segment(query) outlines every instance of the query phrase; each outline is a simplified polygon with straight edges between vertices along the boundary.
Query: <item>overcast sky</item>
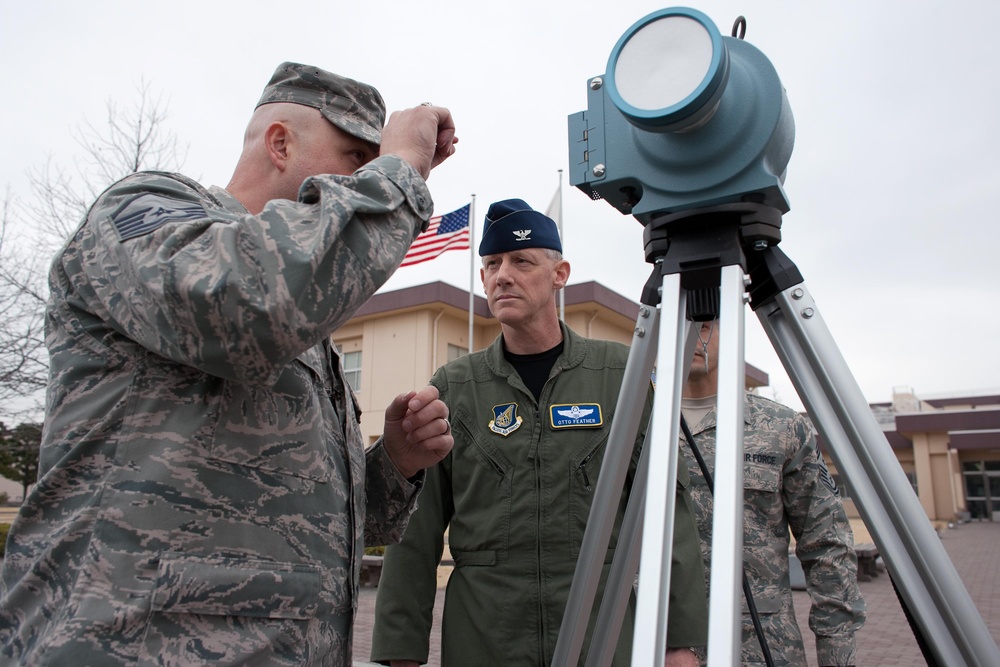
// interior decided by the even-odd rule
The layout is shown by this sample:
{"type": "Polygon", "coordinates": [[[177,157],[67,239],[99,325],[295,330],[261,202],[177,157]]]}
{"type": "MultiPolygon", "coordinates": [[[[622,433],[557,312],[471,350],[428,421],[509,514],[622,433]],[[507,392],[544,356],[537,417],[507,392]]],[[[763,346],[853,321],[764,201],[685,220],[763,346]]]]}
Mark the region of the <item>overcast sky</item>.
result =
{"type": "MultiPolygon", "coordinates": [[[[371,83],[380,89],[390,110],[429,101],[453,109],[460,139],[457,155],[431,175],[430,184],[438,213],[454,210],[476,195],[477,245],[483,216],[490,202],[517,196],[544,211],[568,165],[566,117],[586,108],[586,80],[603,73],[615,41],[636,21],[669,3],[628,0],[454,2],[413,0],[332,2],[187,2],[0,0],[0,71],[5,91],[0,120],[5,136],[0,185],[27,196],[26,170],[51,160],[69,164],[78,153],[70,132],[84,121],[101,123],[108,99],[129,105],[143,79],[167,103],[167,128],[190,146],[183,171],[205,184],[226,185],[237,158],[246,121],[274,67],[286,60],[309,63],[371,83]]],[[[1000,4],[992,0],[755,2],[713,1],[695,3],[727,36],[738,14],[747,18],[746,39],[770,58],[786,89],[795,120],[795,145],[784,186],[792,208],[784,218],[781,247],[794,261],[868,401],[890,401],[894,387],[911,387],[921,396],[979,393],[1000,388],[1000,225],[995,207],[1000,191],[1000,58],[995,43],[1000,4]]],[[[569,186],[563,176],[564,250],[573,267],[571,283],[595,280],[637,302],[650,269],[643,257],[641,224],[569,186]]],[[[466,289],[469,284],[469,255],[451,251],[436,260],[396,272],[384,291],[440,280],[466,289]]],[[[746,360],[770,373],[774,395],[791,406],[802,406],[753,314],[747,311],[746,360]]]]}

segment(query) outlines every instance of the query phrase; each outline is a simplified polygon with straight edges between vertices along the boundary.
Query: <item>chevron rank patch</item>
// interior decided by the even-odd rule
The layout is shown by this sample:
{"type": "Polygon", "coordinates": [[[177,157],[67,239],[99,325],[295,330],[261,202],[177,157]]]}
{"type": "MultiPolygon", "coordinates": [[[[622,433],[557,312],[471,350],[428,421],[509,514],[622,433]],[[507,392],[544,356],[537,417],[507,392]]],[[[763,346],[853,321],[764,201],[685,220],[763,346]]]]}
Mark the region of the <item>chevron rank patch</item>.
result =
{"type": "Polygon", "coordinates": [[[523,422],[523,418],[517,415],[517,409],[518,407],[516,403],[499,404],[493,407],[494,419],[489,422],[488,426],[491,431],[505,437],[519,428],[523,422]]]}
{"type": "Polygon", "coordinates": [[[828,469],[825,463],[824,457],[820,454],[818,454],[820,468],[819,475],[820,479],[824,485],[826,485],[835,496],[841,496],[839,488],[828,469]]]}
{"type": "Polygon", "coordinates": [[[131,200],[112,216],[112,221],[119,238],[123,242],[149,233],[169,223],[187,221],[206,217],[204,208],[196,203],[189,203],[152,194],[144,194],[131,200]]]}
{"type": "Polygon", "coordinates": [[[556,429],[590,427],[599,427],[603,425],[603,418],[600,405],[595,403],[581,403],[577,404],[556,404],[550,406],[550,420],[552,428],[556,429]]]}

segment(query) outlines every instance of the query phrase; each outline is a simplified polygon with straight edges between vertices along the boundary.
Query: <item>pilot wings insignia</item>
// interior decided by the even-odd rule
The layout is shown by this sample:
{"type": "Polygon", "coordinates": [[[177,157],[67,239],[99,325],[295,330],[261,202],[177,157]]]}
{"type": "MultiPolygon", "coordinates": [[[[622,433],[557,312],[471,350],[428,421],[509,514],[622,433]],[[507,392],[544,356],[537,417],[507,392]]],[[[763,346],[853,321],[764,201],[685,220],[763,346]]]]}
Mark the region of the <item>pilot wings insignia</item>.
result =
{"type": "Polygon", "coordinates": [[[574,405],[570,410],[557,410],[558,414],[568,418],[577,419],[588,415],[594,412],[594,409],[582,409],[578,406],[574,405]]]}

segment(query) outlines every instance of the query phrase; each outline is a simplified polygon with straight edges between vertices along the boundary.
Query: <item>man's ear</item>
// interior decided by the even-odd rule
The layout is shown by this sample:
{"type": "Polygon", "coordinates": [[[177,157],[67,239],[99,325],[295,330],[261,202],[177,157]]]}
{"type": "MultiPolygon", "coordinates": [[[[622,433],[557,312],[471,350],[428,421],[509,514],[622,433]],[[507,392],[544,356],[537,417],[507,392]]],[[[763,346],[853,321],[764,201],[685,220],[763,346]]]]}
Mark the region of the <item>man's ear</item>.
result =
{"type": "Polygon", "coordinates": [[[554,288],[557,289],[561,289],[565,287],[569,278],[571,270],[570,263],[565,260],[560,260],[556,265],[554,273],[555,273],[554,288]]]}
{"type": "Polygon", "coordinates": [[[274,121],[266,127],[264,134],[264,138],[265,150],[270,160],[276,169],[283,172],[287,168],[288,158],[288,151],[290,140],[290,133],[285,123],[278,121],[274,121]]]}

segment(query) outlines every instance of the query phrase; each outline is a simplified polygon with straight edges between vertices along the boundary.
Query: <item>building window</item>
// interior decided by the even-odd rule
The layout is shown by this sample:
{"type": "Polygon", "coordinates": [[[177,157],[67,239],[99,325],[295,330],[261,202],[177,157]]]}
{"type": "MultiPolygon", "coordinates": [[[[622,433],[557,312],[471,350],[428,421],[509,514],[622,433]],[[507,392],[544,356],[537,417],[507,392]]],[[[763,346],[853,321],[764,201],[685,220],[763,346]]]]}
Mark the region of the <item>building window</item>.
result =
{"type": "Polygon", "coordinates": [[[452,344],[448,344],[447,349],[447,359],[449,362],[457,359],[467,354],[468,354],[468,348],[460,347],[452,344]]]}
{"type": "Polygon", "coordinates": [[[361,377],[362,351],[356,351],[352,352],[342,353],[341,360],[345,376],[352,388],[356,392],[360,392],[362,388],[361,377]]]}
{"type": "Polygon", "coordinates": [[[968,511],[970,519],[1000,521],[1000,461],[966,461],[962,463],[968,511]]]}

